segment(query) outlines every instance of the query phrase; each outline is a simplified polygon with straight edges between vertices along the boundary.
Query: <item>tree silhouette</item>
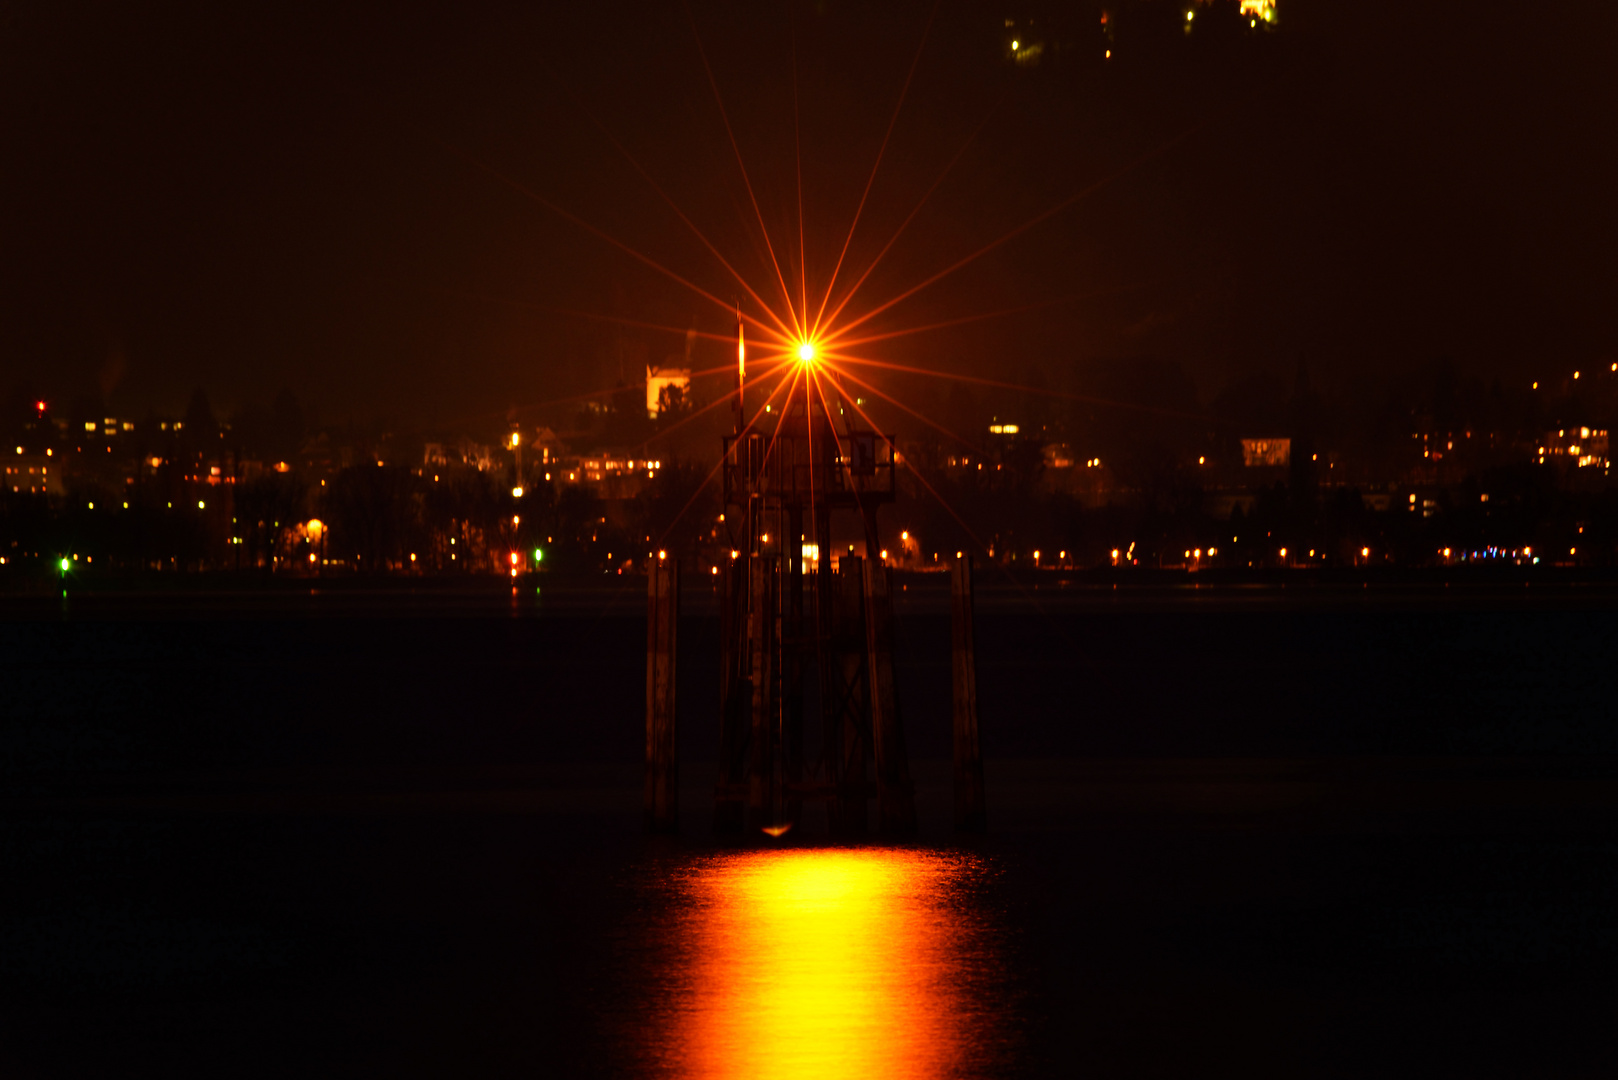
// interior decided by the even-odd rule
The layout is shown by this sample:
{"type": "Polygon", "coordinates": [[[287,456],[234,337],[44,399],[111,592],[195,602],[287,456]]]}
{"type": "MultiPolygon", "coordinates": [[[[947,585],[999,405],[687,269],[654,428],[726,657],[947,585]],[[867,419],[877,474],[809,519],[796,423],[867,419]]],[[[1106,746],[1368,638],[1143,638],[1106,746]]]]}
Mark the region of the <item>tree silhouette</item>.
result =
{"type": "Polygon", "coordinates": [[[327,510],[332,533],[327,549],[333,557],[348,558],[352,552],[359,570],[381,573],[405,557],[406,542],[419,534],[420,510],[417,494],[417,478],[405,467],[376,464],[343,469],[332,482],[327,499],[327,510]]]}

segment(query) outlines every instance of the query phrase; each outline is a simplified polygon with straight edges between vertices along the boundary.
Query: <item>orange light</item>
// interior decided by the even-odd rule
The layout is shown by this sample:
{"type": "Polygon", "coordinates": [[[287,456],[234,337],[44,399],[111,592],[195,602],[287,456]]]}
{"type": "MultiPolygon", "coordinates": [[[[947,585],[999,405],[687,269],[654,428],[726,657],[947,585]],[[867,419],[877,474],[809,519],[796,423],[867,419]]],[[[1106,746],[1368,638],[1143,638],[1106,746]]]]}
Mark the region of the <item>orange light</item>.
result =
{"type": "Polygon", "coordinates": [[[686,896],[691,919],[681,927],[680,949],[692,968],[656,1015],[665,1027],[654,1040],[665,1060],[678,1062],[680,1074],[724,1079],[763,1076],[800,1077],[835,1075],[912,1077],[945,1075],[988,1048],[994,1017],[983,1013],[984,981],[995,965],[991,943],[952,907],[952,895],[973,872],[967,859],[899,849],[773,850],[710,856],[673,880],[686,896]]]}
{"type": "Polygon", "coordinates": [[[805,364],[812,363],[816,357],[816,348],[814,344],[808,341],[803,341],[798,345],[797,352],[798,359],[805,364]]]}
{"type": "Polygon", "coordinates": [[[659,550],[658,557],[660,561],[666,559],[666,550],[659,550]]]}

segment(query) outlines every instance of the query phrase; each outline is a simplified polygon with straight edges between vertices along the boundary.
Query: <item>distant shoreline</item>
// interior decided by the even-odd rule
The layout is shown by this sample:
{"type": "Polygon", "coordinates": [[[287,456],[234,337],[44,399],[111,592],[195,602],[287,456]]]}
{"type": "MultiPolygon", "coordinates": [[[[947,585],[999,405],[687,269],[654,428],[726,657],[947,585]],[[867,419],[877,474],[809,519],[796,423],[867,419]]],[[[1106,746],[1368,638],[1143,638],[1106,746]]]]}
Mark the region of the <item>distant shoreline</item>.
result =
{"type": "MultiPolygon", "coordinates": [[[[1618,568],[1470,567],[1391,569],[1206,570],[1193,572],[1136,568],[1089,571],[1016,571],[994,566],[978,567],[977,610],[992,615],[1061,610],[1305,609],[1618,608],[1618,568]]],[[[71,573],[66,580],[0,574],[0,619],[162,613],[189,615],[320,614],[387,610],[497,616],[576,612],[640,618],[644,605],[645,576],[633,573],[606,575],[529,574],[514,579],[494,575],[271,577],[257,572],[129,573],[71,573]]],[[[898,615],[948,613],[947,575],[899,571],[893,580],[898,615]]],[[[717,611],[712,577],[693,572],[683,575],[682,608],[687,616],[706,617],[717,611]]]]}

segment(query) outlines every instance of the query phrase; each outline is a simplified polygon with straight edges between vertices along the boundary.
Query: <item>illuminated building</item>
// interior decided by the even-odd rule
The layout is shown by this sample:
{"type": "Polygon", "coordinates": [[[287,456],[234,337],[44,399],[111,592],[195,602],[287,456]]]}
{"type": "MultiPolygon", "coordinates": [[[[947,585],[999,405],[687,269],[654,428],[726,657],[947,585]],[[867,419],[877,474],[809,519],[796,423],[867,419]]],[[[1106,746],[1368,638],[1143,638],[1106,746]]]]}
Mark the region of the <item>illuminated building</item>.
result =
{"type": "Polygon", "coordinates": [[[689,366],[682,368],[648,366],[646,381],[646,403],[648,418],[656,419],[663,406],[663,393],[666,387],[683,395],[689,393],[691,371],[689,366]]]}
{"type": "Polygon", "coordinates": [[[480,471],[487,471],[494,466],[493,452],[490,446],[477,443],[463,436],[458,439],[427,442],[424,447],[423,462],[426,466],[450,467],[457,466],[473,467],[480,471]]]}
{"type": "Polygon", "coordinates": [[[17,454],[5,457],[4,487],[12,492],[45,495],[58,498],[64,494],[62,464],[54,459],[54,455],[17,454]]]}
{"type": "Polygon", "coordinates": [[[661,367],[648,364],[646,369],[645,400],[648,419],[655,419],[665,407],[664,394],[666,389],[672,399],[677,394],[679,400],[688,400],[698,331],[693,327],[686,332],[683,357],[671,355],[661,367]]]}
{"type": "Polygon", "coordinates": [[[1253,439],[1245,438],[1241,440],[1244,465],[1248,467],[1288,467],[1291,457],[1291,438],[1265,438],[1253,439]]]}
{"type": "Polygon", "coordinates": [[[1573,468],[1593,468],[1605,471],[1610,467],[1609,448],[1609,434],[1607,428],[1575,427],[1545,432],[1537,445],[1535,459],[1538,464],[1553,464],[1573,468]]]}

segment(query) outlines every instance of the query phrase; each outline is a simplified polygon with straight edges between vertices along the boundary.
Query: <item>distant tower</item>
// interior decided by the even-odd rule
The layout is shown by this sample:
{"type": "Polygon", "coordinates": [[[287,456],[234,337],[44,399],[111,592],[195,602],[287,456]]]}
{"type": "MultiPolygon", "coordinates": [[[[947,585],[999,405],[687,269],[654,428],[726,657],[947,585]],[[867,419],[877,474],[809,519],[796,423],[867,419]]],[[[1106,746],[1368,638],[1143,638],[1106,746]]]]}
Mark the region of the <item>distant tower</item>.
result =
{"type": "MultiPolygon", "coordinates": [[[[782,402],[773,414],[775,431],[749,430],[738,413],[737,433],[723,438],[723,518],[730,558],[719,570],[722,660],[719,782],[715,790],[715,828],[720,834],[740,835],[761,830],[779,836],[795,823],[806,800],[826,802],[831,830],[836,835],[858,835],[867,829],[869,796],[877,794],[879,827],[888,834],[915,832],[914,797],[894,692],[890,574],[877,543],[876,510],[895,500],[893,439],[855,424],[834,384],[824,416],[796,398],[782,402]],[[865,555],[842,555],[832,571],[832,514],[856,516],[866,536],[865,555]],[[806,754],[805,689],[811,678],[818,682],[822,733],[818,755],[806,754]],[[874,784],[867,780],[867,760],[875,767],[874,784]]],[[[738,318],[737,399],[745,383],[745,339],[738,318]]]]}

